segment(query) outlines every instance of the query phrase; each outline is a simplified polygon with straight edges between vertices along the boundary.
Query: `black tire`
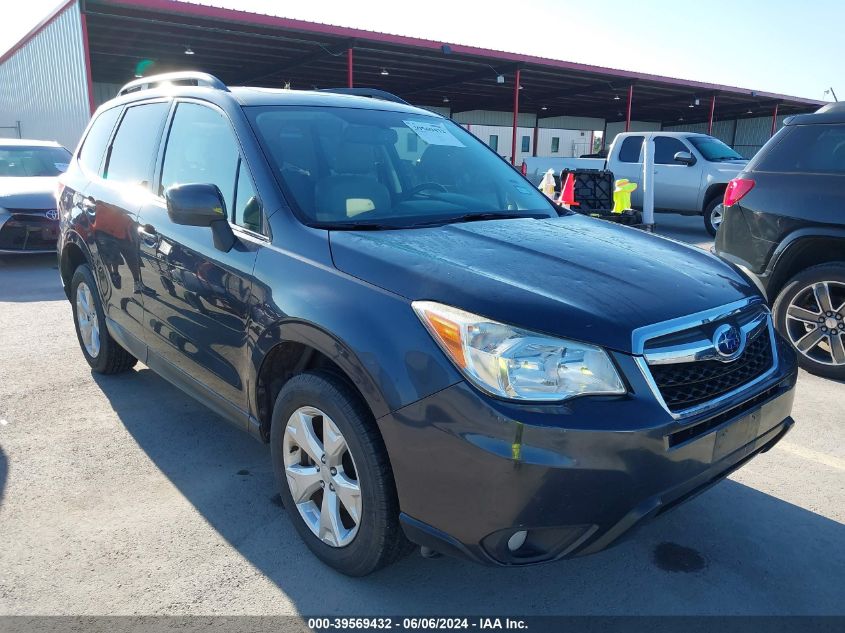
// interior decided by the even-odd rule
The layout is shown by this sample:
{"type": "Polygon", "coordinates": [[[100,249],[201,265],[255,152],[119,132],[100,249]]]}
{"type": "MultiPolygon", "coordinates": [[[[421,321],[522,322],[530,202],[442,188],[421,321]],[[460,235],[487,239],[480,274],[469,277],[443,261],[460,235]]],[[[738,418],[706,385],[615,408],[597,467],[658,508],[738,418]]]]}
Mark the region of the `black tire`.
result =
{"type": "Polygon", "coordinates": [[[364,576],[392,563],[409,552],[412,547],[399,524],[399,506],[392,472],[383,442],[371,413],[354,389],[343,380],[332,374],[319,372],[299,374],[290,379],[279,393],[273,410],[271,432],[271,455],[278,488],[285,507],[298,533],[312,552],[327,565],[348,576],[364,576]],[[349,452],[354,460],[361,491],[362,509],[357,533],[348,545],[337,547],[325,543],[313,533],[300,515],[292,496],[285,473],[283,442],[288,420],[297,409],[305,406],[317,408],[330,417],[346,441],[349,452]]]}
{"type": "MultiPolygon", "coordinates": [[[[825,377],[840,380],[845,380],[845,365],[835,365],[817,361],[798,351],[787,328],[799,326],[794,321],[787,325],[787,310],[792,302],[811,285],[821,282],[835,282],[839,284],[845,284],[845,262],[834,262],[811,267],[793,276],[783,287],[774,302],[773,313],[776,328],[797,352],[799,365],[811,373],[825,377]]],[[[839,309],[840,320],[845,321],[845,305],[839,309]]],[[[845,342],[845,333],[841,337],[845,342]]]]}
{"type": "Polygon", "coordinates": [[[74,272],[71,282],[71,292],[70,296],[75,328],[81,351],[93,371],[102,374],[116,374],[124,372],[132,368],[137,363],[137,359],[117,343],[108,332],[104,312],[94,276],[88,264],[81,264],[74,272]],[[95,356],[90,355],[84,343],[77,312],[78,308],[76,299],[79,286],[84,282],[89,289],[99,325],[99,350],[95,356]]]}
{"type": "Polygon", "coordinates": [[[714,225],[714,220],[713,216],[716,209],[722,205],[722,196],[714,196],[706,204],[703,212],[704,226],[710,236],[715,238],[719,226],[714,225]]]}

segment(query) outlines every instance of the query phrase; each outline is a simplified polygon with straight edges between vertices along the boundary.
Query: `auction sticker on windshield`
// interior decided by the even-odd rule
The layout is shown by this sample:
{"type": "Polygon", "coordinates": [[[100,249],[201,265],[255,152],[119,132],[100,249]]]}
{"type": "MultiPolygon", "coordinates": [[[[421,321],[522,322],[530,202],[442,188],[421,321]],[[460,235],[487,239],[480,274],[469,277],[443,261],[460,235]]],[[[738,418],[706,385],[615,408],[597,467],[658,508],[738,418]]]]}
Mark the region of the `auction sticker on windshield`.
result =
{"type": "Polygon", "coordinates": [[[453,146],[458,147],[466,147],[441,123],[427,123],[419,121],[413,121],[403,120],[404,123],[429,145],[453,146]]]}

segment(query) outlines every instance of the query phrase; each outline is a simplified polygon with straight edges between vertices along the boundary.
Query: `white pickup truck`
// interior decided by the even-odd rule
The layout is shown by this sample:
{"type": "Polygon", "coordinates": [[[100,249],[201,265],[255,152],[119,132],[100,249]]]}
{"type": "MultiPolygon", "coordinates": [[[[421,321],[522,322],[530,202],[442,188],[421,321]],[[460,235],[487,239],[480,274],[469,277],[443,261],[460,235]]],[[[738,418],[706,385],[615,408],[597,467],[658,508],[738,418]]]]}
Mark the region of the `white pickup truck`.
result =
{"type": "MultiPolygon", "coordinates": [[[[722,199],[727,183],[743,169],[748,161],[721,141],[705,134],[678,132],[629,132],[616,135],[605,160],[593,158],[526,158],[524,172],[531,181],[538,184],[549,167],[557,174],[563,169],[607,169],[612,171],[615,179],[626,179],[639,184],[642,180],[642,147],[645,139],[653,139],[655,148],[654,191],[655,211],[703,215],[705,227],[711,235],[715,235],[722,218],[722,199]]],[[[641,209],[642,201],[641,186],[632,194],[632,206],[641,209]]]]}

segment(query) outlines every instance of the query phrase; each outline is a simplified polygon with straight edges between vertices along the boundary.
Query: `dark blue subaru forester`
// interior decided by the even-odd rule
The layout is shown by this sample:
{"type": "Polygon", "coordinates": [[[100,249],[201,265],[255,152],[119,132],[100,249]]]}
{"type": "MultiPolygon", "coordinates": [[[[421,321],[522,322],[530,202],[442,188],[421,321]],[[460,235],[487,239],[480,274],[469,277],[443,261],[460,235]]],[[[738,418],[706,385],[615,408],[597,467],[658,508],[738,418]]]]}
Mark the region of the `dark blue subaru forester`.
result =
{"type": "Polygon", "coordinates": [[[459,125],[379,91],[361,90],[359,95],[227,87],[209,74],[179,73],[135,80],[96,112],[60,184],[60,268],[84,356],[95,372],[117,373],[143,363],[258,439],[268,442],[284,505],[305,543],[324,562],[349,575],[364,575],[400,557],[414,542],[426,552],[442,552],[500,565],[533,564],[602,550],[635,526],[700,492],[775,443],[790,429],[796,357],[774,332],[768,308],[758,291],[736,269],[701,250],[556,208],[508,164],[459,125]]]}

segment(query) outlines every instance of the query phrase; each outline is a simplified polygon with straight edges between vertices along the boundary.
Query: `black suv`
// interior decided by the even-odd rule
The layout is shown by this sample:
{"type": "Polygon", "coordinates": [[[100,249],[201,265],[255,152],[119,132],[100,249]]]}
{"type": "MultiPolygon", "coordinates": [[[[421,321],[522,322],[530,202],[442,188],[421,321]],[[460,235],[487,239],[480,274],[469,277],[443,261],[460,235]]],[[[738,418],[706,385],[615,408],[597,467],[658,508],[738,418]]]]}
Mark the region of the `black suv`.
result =
{"type": "Polygon", "coordinates": [[[814,114],[799,115],[786,119],[783,128],[767,142],[738,177],[729,183],[724,200],[725,216],[716,240],[715,252],[743,269],[772,300],[775,325],[798,353],[799,364],[815,374],[845,380],[845,102],[826,105],[814,114]]]}
{"type": "Polygon", "coordinates": [[[132,81],[97,111],[66,173],[61,178],[59,263],[83,353],[94,371],[115,374],[141,362],[268,444],[283,501],[302,539],[321,560],[350,575],[364,575],[394,560],[413,544],[502,566],[532,564],[604,549],[635,525],[694,495],[780,440],[789,429],[796,374],[795,353],[775,334],[764,298],[738,270],[706,252],[626,227],[560,210],[495,153],[457,124],[383,92],[358,89],[360,95],[231,87],[204,74],[176,74],[132,81]]]}

